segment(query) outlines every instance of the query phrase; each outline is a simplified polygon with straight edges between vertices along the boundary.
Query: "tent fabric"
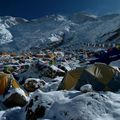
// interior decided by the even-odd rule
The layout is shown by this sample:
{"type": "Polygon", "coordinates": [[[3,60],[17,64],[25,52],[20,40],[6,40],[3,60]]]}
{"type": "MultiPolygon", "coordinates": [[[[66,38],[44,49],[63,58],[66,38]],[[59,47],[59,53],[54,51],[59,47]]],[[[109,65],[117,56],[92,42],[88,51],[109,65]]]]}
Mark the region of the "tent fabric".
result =
{"type": "Polygon", "coordinates": [[[73,86],[74,85],[75,85],[77,81],[80,77],[80,76],[82,73],[83,69],[81,68],[82,69],[76,68],[78,69],[72,70],[68,72],[67,73],[65,76],[65,77],[63,81],[63,85],[64,83],[63,89],[67,89],[67,90],[72,88],[73,86]]]}
{"type": "Polygon", "coordinates": [[[112,78],[116,71],[116,70],[109,66],[104,64],[96,64],[94,65],[93,65],[87,68],[86,71],[87,71],[93,75],[98,79],[98,81],[102,82],[104,84],[108,84],[108,83],[112,78]]]}
{"type": "Polygon", "coordinates": [[[20,88],[19,84],[17,83],[15,79],[13,79],[11,84],[13,88],[16,88],[14,89],[19,88],[20,88]]]}
{"type": "Polygon", "coordinates": [[[91,84],[93,88],[93,90],[100,91],[108,91],[106,90],[113,91],[117,91],[120,87],[120,75],[119,71],[118,71],[115,69],[105,64],[100,63],[96,63],[96,64],[88,66],[89,67],[83,67],[77,68],[74,70],[68,71],[67,74],[66,74],[58,88],[58,90],[64,89],[67,90],[73,89],[80,90],[80,87],[86,84],[91,84]]]}
{"type": "Polygon", "coordinates": [[[20,88],[19,84],[17,82],[11,74],[7,74],[3,72],[0,72],[0,95],[4,94],[10,87],[17,89],[15,88],[20,88]]]}
{"type": "Polygon", "coordinates": [[[91,84],[93,86],[93,90],[99,91],[103,89],[104,89],[104,84],[102,84],[102,83],[98,81],[96,77],[93,77],[95,76],[91,74],[85,70],[84,71],[78,80],[74,87],[74,89],[79,90],[80,90],[80,87],[86,84],[91,84]]]}
{"type": "Polygon", "coordinates": [[[2,71],[0,74],[0,95],[2,95],[6,90],[8,86],[8,75],[3,73],[2,71]]]}

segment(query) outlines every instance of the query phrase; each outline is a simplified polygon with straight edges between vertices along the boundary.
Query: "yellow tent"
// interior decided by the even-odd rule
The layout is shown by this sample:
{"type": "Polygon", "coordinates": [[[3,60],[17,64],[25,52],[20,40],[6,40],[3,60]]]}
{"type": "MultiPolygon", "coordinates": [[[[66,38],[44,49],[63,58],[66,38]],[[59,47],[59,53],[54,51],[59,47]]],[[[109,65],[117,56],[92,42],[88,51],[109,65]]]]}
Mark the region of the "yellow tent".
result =
{"type": "Polygon", "coordinates": [[[93,88],[93,90],[99,91],[103,90],[108,91],[106,90],[114,91],[118,91],[116,90],[120,89],[120,72],[113,68],[105,64],[101,63],[96,63],[96,64],[88,66],[89,67],[83,67],[77,68],[74,70],[68,71],[67,74],[66,74],[58,88],[58,90],[64,89],[67,90],[73,89],[80,90],[80,87],[86,84],[91,84],[93,88]]]}

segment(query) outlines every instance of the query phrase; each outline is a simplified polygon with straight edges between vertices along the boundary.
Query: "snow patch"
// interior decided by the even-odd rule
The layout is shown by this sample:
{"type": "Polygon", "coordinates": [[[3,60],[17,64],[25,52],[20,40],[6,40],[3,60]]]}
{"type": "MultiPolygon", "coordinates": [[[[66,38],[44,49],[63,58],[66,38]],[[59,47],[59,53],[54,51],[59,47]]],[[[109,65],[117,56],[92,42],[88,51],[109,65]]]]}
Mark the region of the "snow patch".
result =
{"type": "Polygon", "coordinates": [[[6,29],[5,25],[1,24],[0,25],[0,44],[3,44],[8,43],[14,41],[12,39],[13,37],[11,33],[6,29]]]}
{"type": "Polygon", "coordinates": [[[60,36],[55,34],[51,34],[51,37],[47,38],[52,41],[50,42],[55,42],[63,40],[64,39],[60,36]]]}
{"type": "Polygon", "coordinates": [[[15,88],[17,89],[12,89],[8,90],[8,93],[10,94],[6,94],[3,100],[3,101],[9,98],[12,94],[17,93],[22,96],[25,96],[23,97],[27,100],[25,101],[29,101],[29,97],[27,97],[24,91],[20,88],[15,88]]]}
{"type": "Polygon", "coordinates": [[[61,15],[57,15],[57,18],[54,20],[61,21],[66,21],[65,17],[61,15]]]}

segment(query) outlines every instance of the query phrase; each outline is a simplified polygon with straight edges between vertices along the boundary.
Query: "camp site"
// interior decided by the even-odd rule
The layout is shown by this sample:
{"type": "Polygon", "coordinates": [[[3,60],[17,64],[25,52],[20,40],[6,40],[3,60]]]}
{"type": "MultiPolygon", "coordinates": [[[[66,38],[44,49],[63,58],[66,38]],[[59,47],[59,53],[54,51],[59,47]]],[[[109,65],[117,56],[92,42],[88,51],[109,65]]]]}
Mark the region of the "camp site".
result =
{"type": "MultiPolygon", "coordinates": [[[[91,110],[93,106],[96,107],[101,107],[98,109],[104,110],[109,108],[108,104],[115,107],[112,103],[108,103],[111,101],[111,97],[114,97],[113,101],[116,101],[115,95],[119,97],[120,83],[120,65],[119,67],[120,59],[120,48],[118,43],[116,46],[104,48],[105,47],[100,47],[94,46],[96,52],[89,48],[87,44],[86,47],[88,49],[83,49],[68,51],[64,51],[61,49],[51,50],[47,48],[40,51],[36,53],[29,52],[31,53],[17,54],[9,53],[1,53],[0,60],[0,105],[1,115],[8,117],[5,115],[11,114],[15,111],[20,111],[19,117],[24,116],[24,119],[29,120],[37,120],[37,118],[47,118],[56,116],[57,120],[59,116],[63,117],[67,120],[69,117],[72,118],[69,114],[73,112],[68,108],[71,106],[76,108],[73,109],[80,109],[79,114],[82,114],[83,108],[80,106],[83,105],[90,104],[91,107],[85,108],[91,110]],[[105,108],[103,109],[100,102],[104,102],[105,108]],[[60,115],[60,111],[65,114],[67,115],[60,115]],[[57,114],[54,113],[55,109],[57,109],[57,114]],[[79,104],[76,102],[79,101],[79,104]]],[[[91,111],[91,115],[93,113],[96,111],[91,111]]],[[[75,115],[76,118],[80,116],[75,115]]],[[[15,119],[17,117],[14,115],[15,119]]]]}
{"type": "Polygon", "coordinates": [[[0,0],[0,120],[120,120],[120,0],[0,0]]]}

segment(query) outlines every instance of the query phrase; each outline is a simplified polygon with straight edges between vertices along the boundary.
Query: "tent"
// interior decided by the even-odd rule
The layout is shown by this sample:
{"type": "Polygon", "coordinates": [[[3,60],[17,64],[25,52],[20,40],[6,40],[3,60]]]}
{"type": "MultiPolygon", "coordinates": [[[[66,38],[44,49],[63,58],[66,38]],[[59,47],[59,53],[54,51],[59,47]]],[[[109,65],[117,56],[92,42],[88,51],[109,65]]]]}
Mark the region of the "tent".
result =
{"type": "Polygon", "coordinates": [[[101,63],[96,63],[96,64],[85,67],[76,68],[76,69],[69,71],[67,73],[60,84],[58,88],[58,90],[69,90],[71,89],[80,90],[80,87],[86,84],[91,84],[93,88],[93,90],[98,91],[118,91],[116,90],[120,89],[120,72],[117,70],[105,64],[101,63]]]}
{"type": "Polygon", "coordinates": [[[5,104],[5,107],[14,107],[18,106],[22,107],[26,105],[27,101],[27,99],[28,93],[24,91],[24,90],[19,87],[21,87],[14,78],[11,74],[7,74],[2,72],[0,72],[0,95],[3,95],[4,97],[3,101],[2,99],[3,107],[5,104]]]}
{"type": "Polygon", "coordinates": [[[0,95],[6,94],[4,93],[7,92],[8,89],[12,86],[14,88],[20,88],[19,84],[17,82],[12,75],[1,72],[0,73],[0,95]]]}
{"type": "Polygon", "coordinates": [[[9,74],[15,71],[17,68],[16,66],[9,65],[5,65],[3,71],[4,72],[9,74]]]}

